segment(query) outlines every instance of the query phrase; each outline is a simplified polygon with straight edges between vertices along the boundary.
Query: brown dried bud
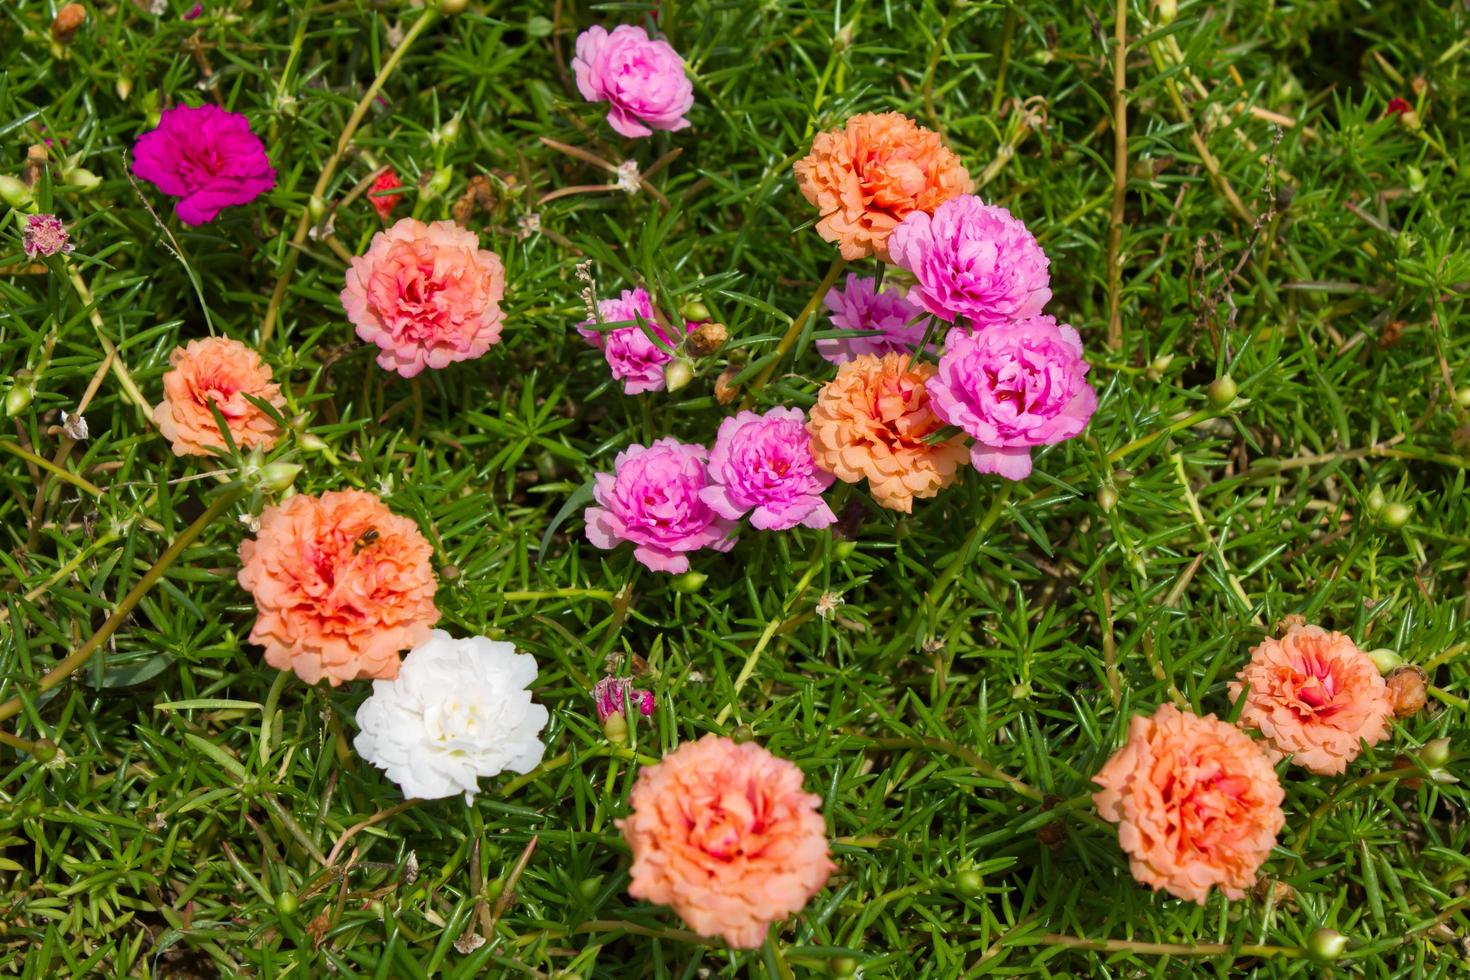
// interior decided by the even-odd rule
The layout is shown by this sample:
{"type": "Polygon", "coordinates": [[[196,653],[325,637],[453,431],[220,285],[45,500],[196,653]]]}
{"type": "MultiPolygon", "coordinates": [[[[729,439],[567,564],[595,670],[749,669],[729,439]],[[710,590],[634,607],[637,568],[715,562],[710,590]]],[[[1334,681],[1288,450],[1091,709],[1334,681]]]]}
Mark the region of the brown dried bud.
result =
{"type": "Polygon", "coordinates": [[[39,181],[49,162],[49,156],[47,147],[41,143],[31,145],[28,149],[25,166],[23,172],[22,179],[28,187],[34,188],[39,181]]]}
{"type": "Polygon", "coordinates": [[[1427,676],[1424,670],[1418,666],[1410,665],[1395,669],[1386,680],[1389,698],[1393,706],[1395,716],[1402,718],[1409,717],[1423,709],[1426,703],[1426,684],[1427,676]]]}
{"type": "Polygon", "coordinates": [[[714,383],[714,393],[717,401],[722,405],[729,405],[739,395],[739,388],[732,382],[739,372],[738,366],[733,365],[726,368],[716,379],[714,383]]]}
{"type": "Polygon", "coordinates": [[[1305,617],[1299,614],[1294,613],[1283,616],[1276,625],[1275,631],[1278,636],[1283,636],[1292,629],[1306,626],[1307,624],[1305,617]]]}
{"type": "Polygon", "coordinates": [[[695,357],[707,357],[718,351],[728,341],[728,332],[725,325],[712,321],[703,323],[687,336],[686,346],[689,353],[695,357]]]}
{"type": "Polygon", "coordinates": [[[51,35],[59,44],[69,44],[73,36],[86,20],[87,14],[86,8],[81,3],[68,3],[59,10],[51,25],[51,35]]]}
{"type": "Polygon", "coordinates": [[[1263,903],[1270,899],[1277,908],[1290,909],[1296,909],[1296,892],[1292,887],[1279,880],[1261,877],[1252,889],[1252,894],[1255,899],[1263,903]]]}

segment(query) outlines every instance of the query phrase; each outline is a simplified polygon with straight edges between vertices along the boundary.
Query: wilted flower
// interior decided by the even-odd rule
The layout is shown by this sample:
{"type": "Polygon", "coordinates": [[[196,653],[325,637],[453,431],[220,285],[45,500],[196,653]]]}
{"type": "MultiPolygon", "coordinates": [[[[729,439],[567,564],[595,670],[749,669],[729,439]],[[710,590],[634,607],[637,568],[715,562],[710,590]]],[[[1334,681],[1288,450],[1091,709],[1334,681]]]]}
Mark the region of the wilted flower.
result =
{"type": "Polygon", "coordinates": [[[625,704],[634,707],[645,717],[653,715],[656,705],[655,695],[652,691],[635,689],[631,681],[624,678],[612,677],[605,677],[594,685],[592,693],[600,722],[606,722],[611,715],[623,715],[625,704]]]}
{"type": "Polygon", "coordinates": [[[66,227],[55,214],[34,214],[27,216],[25,229],[23,235],[23,249],[30,258],[48,257],[61,253],[71,253],[74,249],[66,227]]]}

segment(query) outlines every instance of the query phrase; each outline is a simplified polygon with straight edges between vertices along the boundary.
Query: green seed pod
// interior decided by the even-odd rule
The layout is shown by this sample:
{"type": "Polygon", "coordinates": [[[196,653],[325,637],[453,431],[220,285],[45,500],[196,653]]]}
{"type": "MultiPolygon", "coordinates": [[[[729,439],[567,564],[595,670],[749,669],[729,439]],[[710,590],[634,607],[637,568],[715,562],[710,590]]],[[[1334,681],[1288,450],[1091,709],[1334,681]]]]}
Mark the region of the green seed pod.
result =
{"type": "Polygon", "coordinates": [[[63,183],[75,186],[83,193],[91,192],[102,183],[102,178],[86,168],[80,167],[72,167],[63,170],[62,175],[63,183]]]}
{"type": "Polygon", "coordinates": [[[1392,501],[1384,508],[1380,516],[1381,524],[1390,529],[1399,529],[1405,526],[1412,515],[1412,510],[1408,505],[1400,501],[1392,501]]]}
{"type": "Polygon", "coordinates": [[[326,206],[324,200],[318,195],[313,194],[309,199],[308,204],[308,214],[313,224],[320,224],[326,215],[326,206]]]}
{"type": "Polygon", "coordinates": [[[1419,750],[1418,757],[1427,767],[1435,769],[1444,767],[1450,760],[1452,754],[1451,749],[1451,738],[1443,737],[1429,741],[1419,750]]]}
{"type": "Polygon", "coordinates": [[[30,404],[34,396],[34,390],[29,386],[22,386],[13,386],[6,394],[5,403],[5,411],[7,416],[15,416],[24,411],[30,404]]]}
{"type": "Polygon", "coordinates": [[[700,323],[710,320],[712,316],[711,312],[699,296],[690,298],[682,307],[681,314],[686,320],[700,323]]]}
{"type": "Polygon", "coordinates": [[[1381,674],[1385,676],[1403,665],[1403,661],[1396,651],[1389,648],[1378,648],[1370,651],[1367,655],[1374,663],[1381,674]]]}
{"type": "Polygon", "coordinates": [[[55,760],[59,752],[59,748],[54,741],[48,738],[40,738],[33,743],[31,754],[42,765],[48,764],[55,760]]]}
{"type": "Polygon", "coordinates": [[[680,357],[674,359],[667,363],[664,369],[664,375],[667,390],[671,393],[679,391],[691,381],[693,376],[693,365],[688,359],[680,357]]]}
{"type": "Polygon", "coordinates": [[[980,895],[984,888],[984,880],[980,872],[974,869],[968,869],[958,872],[955,877],[956,888],[961,894],[971,897],[980,895]]]}
{"type": "Polygon", "coordinates": [[[1227,409],[1236,399],[1238,392],[1238,386],[1231,376],[1227,374],[1219,377],[1208,386],[1206,394],[1210,405],[1215,408],[1221,410],[1227,409]]]}
{"type": "Polygon", "coordinates": [[[603,721],[602,726],[605,737],[614,745],[626,745],[628,741],[629,727],[623,712],[614,711],[603,721]]]}
{"type": "Polygon", "coordinates": [[[708,578],[707,574],[691,570],[674,578],[671,583],[671,587],[676,591],[687,594],[694,594],[701,590],[708,578]]]}
{"type": "Polygon", "coordinates": [[[851,557],[855,551],[857,542],[850,539],[844,539],[836,542],[833,547],[834,556],[840,561],[844,561],[851,557]]]}
{"type": "Polygon", "coordinates": [[[295,914],[299,907],[299,900],[295,893],[287,891],[277,895],[275,901],[275,906],[278,913],[283,916],[291,916],[295,914]]]}
{"type": "Polygon", "coordinates": [[[1338,959],[1345,950],[1348,942],[1347,937],[1334,930],[1325,928],[1320,928],[1313,931],[1308,940],[1307,950],[1312,959],[1322,963],[1329,963],[1338,959]]]}
{"type": "Polygon", "coordinates": [[[1365,505],[1366,509],[1370,515],[1376,515],[1382,512],[1387,503],[1386,497],[1381,488],[1375,486],[1370,491],[1365,501],[1365,505]]]}
{"type": "Polygon", "coordinates": [[[468,0],[439,0],[438,7],[441,14],[447,17],[455,16],[465,11],[468,5],[468,0]]]}
{"type": "Polygon", "coordinates": [[[117,78],[115,85],[115,92],[120,100],[126,102],[129,98],[132,92],[134,83],[130,77],[124,75],[117,78]]]}
{"type": "Polygon", "coordinates": [[[1096,501],[1104,513],[1109,513],[1116,507],[1119,495],[1115,488],[1106,485],[1099,488],[1096,495],[1096,501]]]}
{"type": "Polygon", "coordinates": [[[279,462],[275,462],[262,467],[259,473],[260,484],[264,489],[275,492],[280,492],[293,485],[294,481],[303,469],[302,465],[279,462]]]}
{"type": "Polygon", "coordinates": [[[829,964],[829,972],[831,976],[839,978],[851,978],[856,976],[859,966],[858,961],[852,957],[843,956],[832,959],[829,964]]]}

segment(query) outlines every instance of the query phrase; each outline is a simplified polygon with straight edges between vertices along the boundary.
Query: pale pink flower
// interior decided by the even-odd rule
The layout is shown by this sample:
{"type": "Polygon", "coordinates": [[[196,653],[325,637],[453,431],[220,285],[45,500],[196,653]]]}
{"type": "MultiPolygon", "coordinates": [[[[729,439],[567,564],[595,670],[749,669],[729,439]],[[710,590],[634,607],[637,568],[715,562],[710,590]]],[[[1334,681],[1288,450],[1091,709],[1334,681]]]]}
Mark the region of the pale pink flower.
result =
{"type": "Polygon", "coordinates": [[[816,340],[817,353],[829,362],[840,364],[864,354],[882,356],[890,352],[914,353],[926,334],[926,322],[920,319],[924,311],[905,298],[903,290],[891,285],[877,292],[875,278],[848,274],[845,289],[833,288],[824,297],[833,327],[853,332],[852,336],[816,340]]]}
{"type": "Polygon", "coordinates": [[[35,214],[27,216],[25,229],[23,233],[23,249],[30,258],[48,257],[61,253],[69,253],[74,250],[67,229],[60,219],[54,214],[35,214]]]}
{"type": "Polygon", "coordinates": [[[642,27],[620,24],[610,33],[600,26],[593,26],[578,36],[572,65],[579,91],[590,102],[607,102],[610,106],[607,119],[614,130],[626,137],[647,137],[655,130],[680,130],[690,125],[685,115],[693,105],[693,87],[680,56],[665,40],[649,38],[642,27]]]}

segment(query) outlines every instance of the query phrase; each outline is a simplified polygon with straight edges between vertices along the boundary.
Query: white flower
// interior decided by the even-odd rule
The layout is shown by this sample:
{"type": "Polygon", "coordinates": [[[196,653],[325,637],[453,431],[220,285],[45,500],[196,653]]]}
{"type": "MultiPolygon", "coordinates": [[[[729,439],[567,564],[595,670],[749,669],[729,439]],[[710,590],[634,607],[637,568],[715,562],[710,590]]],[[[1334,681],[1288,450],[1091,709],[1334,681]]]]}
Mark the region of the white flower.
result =
{"type": "Polygon", "coordinates": [[[523,774],[538,766],[546,749],[538,734],[550,720],[546,707],[533,703],[527,687],[538,674],[533,657],[515,652],[514,645],[477,636],[457,640],[442,630],[434,630],[429,640],[408,652],[394,681],[376,680],[372,696],[360,706],[355,718],[360,729],[353,746],[364,759],[385,772],[409,798],[436,799],[464,792],[467,805],[478,790],[477,780],[507,770],[523,774]]]}

